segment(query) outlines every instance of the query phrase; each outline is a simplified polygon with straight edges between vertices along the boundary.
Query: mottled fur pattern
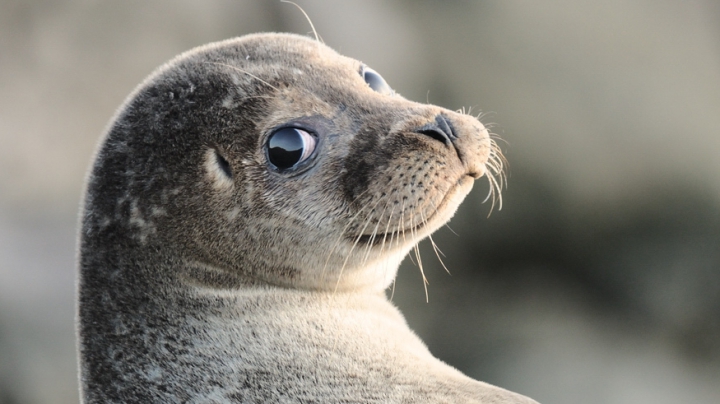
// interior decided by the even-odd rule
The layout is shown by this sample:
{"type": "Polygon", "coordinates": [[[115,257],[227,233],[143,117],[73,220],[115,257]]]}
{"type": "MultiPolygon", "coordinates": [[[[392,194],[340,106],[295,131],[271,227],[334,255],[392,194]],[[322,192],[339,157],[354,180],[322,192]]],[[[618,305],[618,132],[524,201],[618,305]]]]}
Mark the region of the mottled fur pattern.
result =
{"type": "Polygon", "coordinates": [[[405,402],[530,403],[529,399],[469,378],[433,357],[382,293],[395,276],[400,261],[417,242],[448,221],[477,178],[493,170],[493,144],[481,123],[473,117],[406,100],[398,95],[377,93],[362,80],[362,63],[341,56],[317,41],[289,34],[258,34],[213,44],[185,53],[155,72],[128,99],[114,119],[97,154],[88,183],[80,238],[79,327],[82,396],[85,402],[313,402],[332,403],[405,402]],[[268,163],[265,145],[272,130],[287,126],[303,128],[317,137],[317,148],[308,161],[284,172],[268,163]]]}

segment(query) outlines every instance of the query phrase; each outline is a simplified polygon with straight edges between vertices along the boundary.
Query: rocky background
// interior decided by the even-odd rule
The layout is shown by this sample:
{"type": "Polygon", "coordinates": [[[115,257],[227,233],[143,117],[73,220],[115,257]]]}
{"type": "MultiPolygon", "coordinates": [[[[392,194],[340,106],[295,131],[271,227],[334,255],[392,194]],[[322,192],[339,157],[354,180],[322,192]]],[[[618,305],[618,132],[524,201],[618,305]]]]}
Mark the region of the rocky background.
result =
{"type": "MultiPolygon", "coordinates": [[[[430,281],[428,304],[417,267],[408,259],[403,266],[392,297],[433,353],[472,376],[526,394],[543,403],[720,403],[720,4],[715,0],[543,1],[297,0],[310,16],[325,42],[340,52],[368,63],[405,97],[457,109],[470,107],[508,143],[502,145],[510,162],[509,188],[503,194],[503,209],[488,217],[487,186],[480,181],[450,225],[435,236],[451,276],[441,267],[429,244],[422,243],[424,270],[430,281]]],[[[84,174],[105,125],[129,92],[157,66],[182,51],[212,41],[259,31],[311,32],[307,21],[294,6],[276,1],[0,0],[0,403],[77,403],[74,325],[75,227],[84,174]]]]}

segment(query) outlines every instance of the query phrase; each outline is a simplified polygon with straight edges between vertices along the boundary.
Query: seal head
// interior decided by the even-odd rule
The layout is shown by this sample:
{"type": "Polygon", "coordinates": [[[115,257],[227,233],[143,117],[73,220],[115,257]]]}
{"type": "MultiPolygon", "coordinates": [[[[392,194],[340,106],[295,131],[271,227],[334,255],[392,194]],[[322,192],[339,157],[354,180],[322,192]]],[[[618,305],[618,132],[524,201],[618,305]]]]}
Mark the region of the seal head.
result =
{"type": "Polygon", "coordinates": [[[384,289],[394,277],[396,267],[412,246],[446,222],[471,188],[474,179],[484,175],[495,147],[484,126],[473,117],[433,106],[411,102],[392,92],[381,76],[360,62],[342,56],[318,42],[294,35],[255,35],[207,46],[183,55],[161,69],[137,90],[117,117],[99,154],[91,180],[85,226],[92,234],[122,234],[129,242],[175,250],[180,259],[204,264],[226,273],[286,287],[328,290],[384,289]],[[296,158],[283,147],[295,148],[296,158]]]}

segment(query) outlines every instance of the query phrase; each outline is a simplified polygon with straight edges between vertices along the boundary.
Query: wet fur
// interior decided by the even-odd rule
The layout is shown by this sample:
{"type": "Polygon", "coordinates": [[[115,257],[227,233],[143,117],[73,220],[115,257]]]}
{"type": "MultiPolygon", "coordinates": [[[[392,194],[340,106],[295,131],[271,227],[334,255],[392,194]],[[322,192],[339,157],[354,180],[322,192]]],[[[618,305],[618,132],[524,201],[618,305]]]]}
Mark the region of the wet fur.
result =
{"type": "Polygon", "coordinates": [[[530,403],[529,399],[467,377],[433,357],[383,295],[404,256],[420,240],[448,220],[471,187],[472,179],[497,169],[496,149],[484,127],[473,117],[371,91],[359,74],[361,63],[339,55],[317,41],[288,34],[259,34],[208,45],[184,54],[159,69],[131,95],[115,117],[96,156],[88,182],[80,237],[79,336],[82,396],[85,402],[434,402],[530,403]],[[287,125],[310,128],[318,136],[318,147],[310,162],[296,172],[280,173],[268,165],[263,146],[272,129],[287,125]],[[458,139],[447,145],[418,132],[442,114],[453,124],[458,139]]]}

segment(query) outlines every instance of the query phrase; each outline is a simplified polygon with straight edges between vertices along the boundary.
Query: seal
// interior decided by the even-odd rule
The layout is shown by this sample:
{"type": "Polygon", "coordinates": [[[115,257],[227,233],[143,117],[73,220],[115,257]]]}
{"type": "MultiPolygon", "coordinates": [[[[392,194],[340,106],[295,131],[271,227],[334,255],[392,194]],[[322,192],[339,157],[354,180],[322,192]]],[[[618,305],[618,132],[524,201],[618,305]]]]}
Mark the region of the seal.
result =
{"type": "Polygon", "coordinates": [[[340,55],[317,40],[289,34],[257,34],[207,45],[183,54],[157,70],[131,94],[110,124],[89,174],[80,233],[78,321],[81,390],[84,402],[397,402],[530,403],[530,399],[470,378],[432,356],[384,294],[402,260],[417,242],[448,221],[479,176],[491,179],[502,169],[499,151],[483,125],[474,117],[434,106],[411,102],[396,94],[378,73],[358,61],[340,55]]]}

